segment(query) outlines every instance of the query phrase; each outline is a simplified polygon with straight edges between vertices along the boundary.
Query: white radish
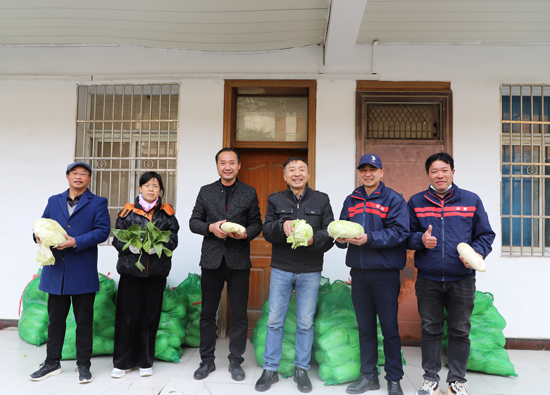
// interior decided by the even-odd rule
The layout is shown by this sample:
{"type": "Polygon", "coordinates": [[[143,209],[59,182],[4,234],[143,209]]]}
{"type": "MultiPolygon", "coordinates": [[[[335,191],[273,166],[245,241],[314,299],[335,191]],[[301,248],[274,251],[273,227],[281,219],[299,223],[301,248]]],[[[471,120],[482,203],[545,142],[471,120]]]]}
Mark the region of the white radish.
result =
{"type": "Polygon", "coordinates": [[[457,247],[458,252],[472,268],[480,272],[486,272],[486,266],[483,258],[476,253],[471,246],[465,243],[459,243],[457,247]]]}
{"type": "Polygon", "coordinates": [[[241,234],[245,233],[246,231],[245,227],[242,226],[238,224],[230,222],[225,222],[220,225],[222,230],[228,233],[236,233],[240,235],[241,234]]]}

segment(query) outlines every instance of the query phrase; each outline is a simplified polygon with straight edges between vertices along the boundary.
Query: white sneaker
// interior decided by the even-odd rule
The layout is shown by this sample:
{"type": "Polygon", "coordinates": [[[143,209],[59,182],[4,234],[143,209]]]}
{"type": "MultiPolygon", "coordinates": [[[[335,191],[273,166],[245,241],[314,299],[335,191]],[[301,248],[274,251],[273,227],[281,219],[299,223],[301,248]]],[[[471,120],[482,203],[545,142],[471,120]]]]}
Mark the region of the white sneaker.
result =
{"type": "Polygon", "coordinates": [[[424,380],[424,381],[421,386],[416,393],[416,395],[437,395],[441,394],[438,382],[428,380],[424,380]]]}
{"type": "Polygon", "coordinates": [[[153,375],[153,368],[151,367],[149,368],[140,368],[140,375],[141,377],[145,377],[153,375]]]}
{"type": "Polygon", "coordinates": [[[449,383],[448,390],[448,394],[457,395],[469,395],[467,390],[466,389],[466,383],[457,381],[451,383],[449,383]]]}
{"type": "Polygon", "coordinates": [[[112,378],[121,378],[128,372],[132,370],[130,369],[124,370],[116,368],[113,368],[111,375],[112,378]]]}

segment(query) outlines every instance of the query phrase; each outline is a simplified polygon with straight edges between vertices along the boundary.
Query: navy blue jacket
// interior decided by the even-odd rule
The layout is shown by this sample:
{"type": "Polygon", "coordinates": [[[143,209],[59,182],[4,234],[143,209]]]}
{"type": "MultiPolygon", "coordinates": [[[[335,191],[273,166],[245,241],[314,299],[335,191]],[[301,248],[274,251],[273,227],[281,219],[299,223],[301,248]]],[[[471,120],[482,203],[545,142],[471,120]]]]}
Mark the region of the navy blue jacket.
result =
{"type": "Polygon", "coordinates": [[[408,203],[410,218],[410,234],[407,244],[407,248],[415,250],[415,266],[417,267],[419,276],[436,281],[454,281],[475,276],[475,270],[466,268],[460,259],[457,250],[457,245],[462,242],[469,244],[474,250],[485,258],[492,250],[492,245],[495,235],[489,223],[488,217],[481,200],[476,194],[459,188],[454,183],[452,187],[442,199],[430,188],[411,197],[408,203]],[[432,225],[432,236],[437,237],[437,246],[433,249],[426,249],[421,238],[430,225],[432,225]]]}
{"type": "Polygon", "coordinates": [[[346,198],[340,216],[340,220],[348,220],[362,225],[367,235],[367,243],[360,246],[335,243],[340,248],[348,248],[346,259],[346,265],[353,268],[364,269],[402,270],[406,263],[406,241],[409,234],[409,220],[406,202],[403,197],[381,182],[375,191],[368,197],[363,186],[359,187],[350,195],[346,198]]]}
{"type": "Polygon", "coordinates": [[[76,248],[67,248],[62,250],[52,249],[55,260],[55,265],[43,266],[40,280],[39,289],[44,292],[57,295],[72,295],[97,292],[99,288],[97,261],[98,252],[97,245],[107,240],[110,232],[110,220],[107,199],[93,194],[87,189],[83,194],[72,215],[69,216],[67,201],[68,190],[60,194],[50,197],[42,218],[49,218],[55,220],[64,228],[68,235],[76,239],[76,248]]]}

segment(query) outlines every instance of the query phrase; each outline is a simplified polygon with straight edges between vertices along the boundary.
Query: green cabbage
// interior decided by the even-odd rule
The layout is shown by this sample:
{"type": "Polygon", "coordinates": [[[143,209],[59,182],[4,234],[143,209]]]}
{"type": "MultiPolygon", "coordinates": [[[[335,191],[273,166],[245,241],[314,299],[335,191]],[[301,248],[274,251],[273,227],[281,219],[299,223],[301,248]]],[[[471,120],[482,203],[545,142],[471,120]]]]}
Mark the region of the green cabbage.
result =
{"type": "Polygon", "coordinates": [[[359,224],[354,222],[342,220],[338,220],[330,223],[327,229],[330,236],[335,239],[340,238],[355,238],[360,235],[365,233],[364,228],[359,224]]]}
{"type": "Polygon", "coordinates": [[[308,240],[313,237],[313,230],[311,226],[304,220],[294,220],[291,225],[294,229],[293,233],[287,238],[287,243],[292,243],[292,248],[295,249],[300,246],[308,246],[308,240]]]}
{"type": "Polygon", "coordinates": [[[41,266],[48,265],[52,265],[55,263],[55,259],[49,247],[55,247],[66,242],[67,241],[64,235],[67,232],[61,227],[57,221],[46,218],[42,218],[35,221],[33,225],[33,229],[35,236],[41,241],[39,244],[39,250],[35,261],[43,263],[41,266]]]}

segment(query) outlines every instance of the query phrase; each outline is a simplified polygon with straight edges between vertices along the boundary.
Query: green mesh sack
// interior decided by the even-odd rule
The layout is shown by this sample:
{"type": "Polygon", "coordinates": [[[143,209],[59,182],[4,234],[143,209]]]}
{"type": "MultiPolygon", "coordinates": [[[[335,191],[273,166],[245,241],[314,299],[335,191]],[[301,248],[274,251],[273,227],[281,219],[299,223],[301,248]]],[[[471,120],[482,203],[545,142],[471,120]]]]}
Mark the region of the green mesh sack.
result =
{"type": "Polygon", "coordinates": [[[350,285],[338,280],[331,284],[327,279],[320,284],[314,328],[314,356],[319,365],[319,376],[326,385],[334,385],[354,381],[361,377],[360,366],[359,336],[355,314],[351,298],[351,290],[350,285]]]}
{"type": "MultiPolygon", "coordinates": [[[[296,351],[295,347],[297,323],[296,314],[296,298],[294,294],[291,298],[287,315],[285,322],[283,334],[282,355],[278,372],[282,374],[283,378],[293,377],[295,367],[294,362],[296,358],[296,351]]],[[[267,300],[262,309],[262,314],[260,318],[257,322],[252,334],[250,340],[254,347],[255,355],[258,365],[263,366],[264,362],[263,356],[265,351],[267,324],[269,316],[269,300],[267,300]]]]}
{"type": "MultiPolygon", "coordinates": [[[[116,286],[113,279],[100,273],[99,278],[100,289],[96,294],[94,304],[93,337],[93,346],[92,355],[103,355],[112,354],[114,349],[114,330],[116,310],[115,300],[116,296],[116,286]]],[[[72,304],[67,319],[67,324],[65,338],[62,351],[62,359],[76,359],[76,347],[75,343],[76,331],[76,325],[72,304]]]]}
{"type": "MultiPolygon", "coordinates": [[[[470,343],[470,355],[468,360],[467,369],[469,370],[504,376],[512,376],[517,377],[514,366],[510,360],[508,354],[504,348],[505,338],[502,332],[506,325],[506,321],[500,314],[494,305],[494,298],[491,293],[476,291],[473,312],[471,318],[470,343]]],[[[448,345],[448,326],[446,320],[444,324],[443,346],[446,351],[448,345]]]]}
{"type": "Polygon", "coordinates": [[[48,294],[39,290],[41,268],[37,275],[36,274],[26,287],[21,298],[22,309],[20,318],[18,324],[18,332],[21,339],[27,342],[38,346],[47,342],[47,330],[49,321],[47,307],[48,294]]]}
{"type": "Polygon", "coordinates": [[[190,347],[198,348],[200,345],[200,316],[202,308],[202,300],[201,279],[200,275],[193,273],[189,273],[188,277],[176,287],[176,291],[186,296],[187,300],[186,307],[185,325],[184,326],[186,333],[183,344],[190,347]]]}
{"type": "Polygon", "coordinates": [[[160,318],[159,329],[157,332],[155,344],[155,358],[170,362],[178,362],[183,354],[182,343],[183,345],[186,336],[187,314],[187,308],[189,301],[187,296],[182,289],[178,288],[173,289],[166,287],[163,294],[162,310],[160,318]]]}
{"type": "MultiPolygon", "coordinates": [[[[114,332],[116,287],[113,280],[103,274],[99,274],[100,289],[96,294],[94,305],[93,338],[93,346],[92,355],[112,354],[114,347],[114,332]]],[[[40,270],[38,275],[28,284],[23,294],[22,303],[23,308],[18,326],[20,338],[31,344],[40,345],[47,341],[47,329],[49,322],[47,307],[48,294],[39,290],[40,270]]],[[[72,304],[71,306],[66,323],[66,331],[62,353],[62,359],[76,359],[76,348],[75,344],[76,326],[72,304]]]]}

